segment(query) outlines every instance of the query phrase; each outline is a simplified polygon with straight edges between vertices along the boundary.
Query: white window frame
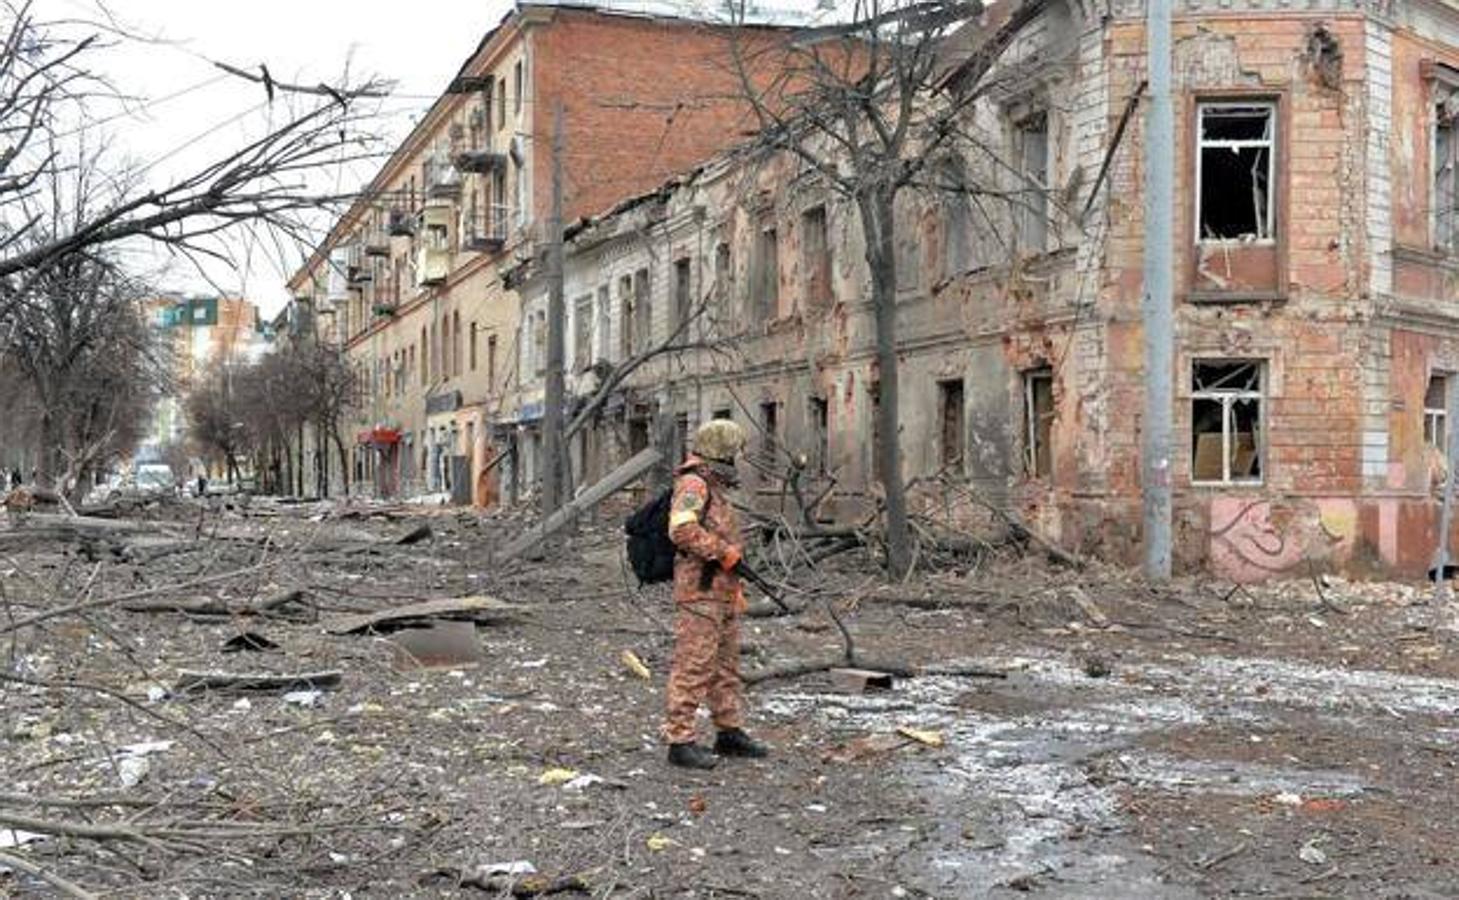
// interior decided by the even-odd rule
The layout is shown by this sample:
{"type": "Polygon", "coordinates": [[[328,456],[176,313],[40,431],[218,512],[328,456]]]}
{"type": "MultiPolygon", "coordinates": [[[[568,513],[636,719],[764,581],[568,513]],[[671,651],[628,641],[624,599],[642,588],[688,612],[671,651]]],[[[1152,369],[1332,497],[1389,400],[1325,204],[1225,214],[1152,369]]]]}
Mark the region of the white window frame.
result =
{"type": "Polygon", "coordinates": [[[1035,398],[1035,382],[1042,381],[1049,382],[1051,397],[1053,385],[1053,371],[1051,367],[1042,367],[1023,371],[1025,433],[1027,437],[1025,443],[1025,473],[1028,478],[1052,477],[1052,447],[1050,455],[1050,471],[1046,473],[1038,473],[1036,469],[1038,425],[1035,398]]]}
{"type": "Polygon", "coordinates": [[[1195,145],[1195,203],[1193,219],[1194,238],[1197,244],[1224,244],[1234,242],[1232,238],[1207,238],[1201,233],[1203,192],[1203,157],[1205,148],[1218,148],[1236,151],[1253,148],[1267,148],[1266,215],[1263,223],[1264,235],[1249,244],[1266,247],[1275,243],[1274,217],[1278,193],[1276,181],[1276,160],[1278,145],[1279,108],[1277,102],[1270,100],[1233,101],[1201,101],[1197,102],[1195,145]],[[1265,109],[1268,113],[1270,126],[1267,137],[1262,139],[1228,140],[1207,140],[1203,137],[1205,116],[1209,110],[1265,109]]]}
{"type": "Polygon", "coordinates": [[[1428,405],[1428,383],[1434,379],[1441,379],[1444,385],[1442,400],[1447,405],[1448,392],[1453,387],[1448,383],[1452,373],[1440,371],[1432,371],[1426,380],[1423,407],[1423,432],[1431,435],[1434,439],[1424,441],[1428,446],[1447,453],[1447,407],[1432,407],[1428,405]]]}
{"type": "Polygon", "coordinates": [[[1192,415],[1196,401],[1213,400],[1221,403],[1222,433],[1222,477],[1218,480],[1197,480],[1193,468],[1195,433],[1192,425],[1189,429],[1192,445],[1191,457],[1192,461],[1191,484],[1197,486],[1261,486],[1267,475],[1265,449],[1267,407],[1265,393],[1267,382],[1267,365],[1265,360],[1255,359],[1198,358],[1191,361],[1190,374],[1192,387],[1190,400],[1192,415]],[[1258,405],[1258,432],[1256,446],[1259,475],[1255,478],[1233,479],[1231,474],[1233,421],[1232,408],[1235,403],[1243,400],[1255,400],[1258,405]],[[1194,386],[1195,367],[1203,365],[1255,365],[1257,372],[1257,386],[1256,390],[1219,388],[1198,390],[1194,386]]]}

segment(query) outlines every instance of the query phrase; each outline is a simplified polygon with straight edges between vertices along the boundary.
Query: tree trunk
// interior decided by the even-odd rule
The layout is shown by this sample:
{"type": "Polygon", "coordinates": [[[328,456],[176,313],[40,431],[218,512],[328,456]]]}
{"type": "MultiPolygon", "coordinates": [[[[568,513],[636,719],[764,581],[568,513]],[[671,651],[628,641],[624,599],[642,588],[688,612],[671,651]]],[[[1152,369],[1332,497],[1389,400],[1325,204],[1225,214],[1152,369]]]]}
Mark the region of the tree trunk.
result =
{"type": "Polygon", "coordinates": [[[885,502],[885,536],[889,574],[900,580],[911,566],[911,538],[908,524],[898,428],[899,418],[899,394],[897,344],[896,270],[894,224],[894,194],[889,188],[873,189],[857,199],[866,243],[866,257],[871,275],[876,331],[876,357],[878,372],[877,437],[878,477],[883,487],[885,502]]]}
{"type": "Polygon", "coordinates": [[[347,451],[341,436],[337,428],[332,428],[330,433],[337,452],[340,468],[342,475],[343,495],[346,499],[350,496],[351,480],[351,470],[347,451]]]}

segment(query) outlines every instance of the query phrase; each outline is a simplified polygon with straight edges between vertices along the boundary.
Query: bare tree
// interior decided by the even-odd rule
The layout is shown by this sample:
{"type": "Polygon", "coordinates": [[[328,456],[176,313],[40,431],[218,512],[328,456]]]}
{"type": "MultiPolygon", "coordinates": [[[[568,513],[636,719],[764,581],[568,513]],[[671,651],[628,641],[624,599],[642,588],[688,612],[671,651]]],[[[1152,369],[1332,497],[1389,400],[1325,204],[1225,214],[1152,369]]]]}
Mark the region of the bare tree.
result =
{"type": "MultiPolygon", "coordinates": [[[[864,239],[876,328],[878,478],[885,494],[885,529],[888,568],[898,578],[909,570],[912,558],[898,431],[899,413],[897,338],[897,199],[901,193],[938,180],[928,176],[969,136],[962,117],[985,91],[984,79],[1015,36],[1043,8],[1040,0],[1018,3],[1005,21],[984,33],[975,25],[983,3],[943,0],[857,0],[846,22],[788,32],[782,41],[765,44],[732,43],[732,61],[761,130],[753,145],[761,152],[794,156],[816,182],[843,198],[857,211],[864,239]]],[[[979,193],[979,187],[963,180],[943,187],[965,193],[979,193]]],[[[736,18],[743,22],[743,1],[737,3],[736,18]]]]}
{"type": "Polygon", "coordinates": [[[190,386],[184,400],[184,408],[188,422],[190,438],[198,450],[221,457],[229,484],[234,483],[239,475],[238,458],[249,451],[248,441],[250,433],[242,421],[234,387],[235,365],[229,361],[223,361],[190,386]]]}

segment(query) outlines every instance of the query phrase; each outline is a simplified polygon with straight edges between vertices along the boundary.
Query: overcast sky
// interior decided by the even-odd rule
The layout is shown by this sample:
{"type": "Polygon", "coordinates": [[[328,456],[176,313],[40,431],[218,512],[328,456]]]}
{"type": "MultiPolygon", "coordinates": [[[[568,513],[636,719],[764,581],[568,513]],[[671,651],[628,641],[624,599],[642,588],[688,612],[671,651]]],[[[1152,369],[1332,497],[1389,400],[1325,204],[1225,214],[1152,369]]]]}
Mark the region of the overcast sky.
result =
{"type": "MultiPolygon", "coordinates": [[[[119,90],[138,98],[139,112],[111,119],[115,112],[98,111],[113,154],[146,167],[145,177],[155,183],[193,170],[246,137],[261,135],[271,119],[261,87],[224,75],[209,63],[215,59],[253,70],[262,62],[279,81],[335,82],[347,69],[354,77],[377,76],[397,81],[396,94],[386,104],[380,128],[392,146],[437,96],[488,28],[497,23],[512,4],[506,0],[418,0],[414,3],[348,2],[344,0],[248,0],[236,4],[207,0],[106,0],[106,8],[133,33],[161,39],[156,41],[123,40],[96,57],[92,64],[108,73],[119,90]]],[[[249,296],[270,315],[283,305],[285,272],[301,260],[293,247],[282,261],[277,250],[240,237],[235,243],[243,264],[235,271],[223,266],[209,269],[207,279],[185,264],[171,264],[161,276],[164,288],[211,292],[209,279],[220,288],[249,296]]],[[[38,18],[100,18],[96,0],[38,0],[38,18]]],[[[374,163],[323,175],[348,191],[374,174],[374,163]]]]}

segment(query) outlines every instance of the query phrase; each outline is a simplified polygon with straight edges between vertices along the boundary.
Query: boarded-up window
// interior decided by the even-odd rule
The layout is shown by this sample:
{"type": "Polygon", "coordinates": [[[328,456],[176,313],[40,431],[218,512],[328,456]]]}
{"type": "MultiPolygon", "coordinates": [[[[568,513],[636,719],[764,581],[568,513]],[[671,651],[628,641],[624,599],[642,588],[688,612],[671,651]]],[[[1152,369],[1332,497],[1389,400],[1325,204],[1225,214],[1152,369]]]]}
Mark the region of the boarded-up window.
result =
{"type": "Polygon", "coordinates": [[[690,319],[692,311],[691,280],[691,273],[690,260],[686,257],[674,261],[674,316],[672,328],[677,329],[690,319]]]}
{"type": "Polygon", "coordinates": [[[965,447],[964,408],[964,387],[962,379],[952,379],[938,382],[939,419],[940,423],[940,462],[944,469],[960,473],[963,469],[965,447]]]}
{"type": "Polygon", "coordinates": [[[826,209],[819,205],[804,211],[801,221],[802,283],[805,308],[809,310],[823,310],[832,303],[832,259],[828,238],[826,209]]]}
{"type": "Polygon", "coordinates": [[[1447,376],[1440,374],[1430,375],[1424,400],[1423,419],[1423,437],[1426,444],[1441,451],[1445,451],[1447,446],[1447,376]]]}
{"type": "Polygon", "coordinates": [[[1275,125],[1275,106],[1271,104],[1202,103],[1199,107],[1199,151],[1197,155],[1197,240],[1267,240],[1273,235],[1273,193],[1275,125]]]}
{"type": "Polygon", "coordinates": [[[1262,434],[1263,366],[1260,361],[1196,361],[1193,366],[1192,395],[1192,480],[1201,483],[1259,483],[1262,478],[1262,434]]]}
{"type": "Polygon", "coordinates": [[[1026,459],[1025,464],[1027,475],[1036,478],[1046,478],[1052,476],[1052,428],[1055,412],[1052,369],[1044,367],[1024,372],[1024,405],[1025,415],[1024,430],[1026,459]]]}
{"type": "Polygon", "coordinates": [[[1047,252],[1049,156],[1047,118],[1043,113],[1020,122],[1016,131],[1020,181],[1018,199],[1019,245],[1022,252],[1037,254],[1047,252]]]}

